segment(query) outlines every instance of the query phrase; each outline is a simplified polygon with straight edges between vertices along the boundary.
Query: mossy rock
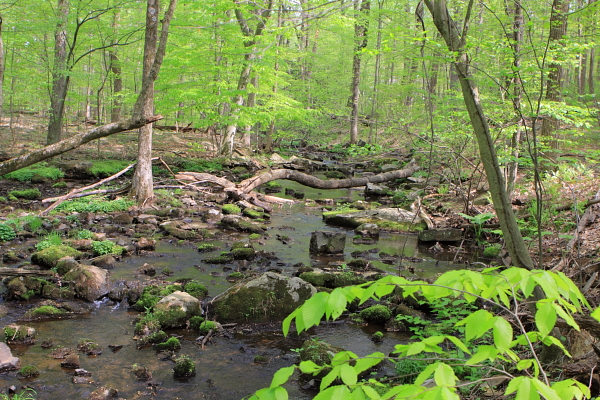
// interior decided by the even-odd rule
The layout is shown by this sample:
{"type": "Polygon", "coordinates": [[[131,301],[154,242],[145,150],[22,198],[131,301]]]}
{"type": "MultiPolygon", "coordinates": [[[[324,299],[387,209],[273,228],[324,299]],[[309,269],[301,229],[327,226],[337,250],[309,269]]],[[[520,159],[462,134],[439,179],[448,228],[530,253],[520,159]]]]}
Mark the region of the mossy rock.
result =
{"type": "Polygon", "coordinates": [[[382,209],[340,213],[323,213],[323,218],[326,223],[332,225],[356,228],[363,224],[377,224],[381,229],[386,230],[406,232],[418,232],[427,228],[426,223],[421,218],[410,211],[403,210],[398,208],[380,208],[382,209]]]}
{"type": "Polygon", "coordinates": [[[207,290],[206,286],[203,285],[197,282],[192,281],[187,283],[184,287],[184,291],[194,297],[201,300],[201,299],[205,298],[208,294],[208,290],[207,290]]]}
{"type": "Polygon", "coordinates": [[[196,369],[195,365],[191,359],[187,356],[181,356],[175,360],[175,366],[173,370],[175,379],[179,378],[178,379],[190,377],[196,375],[196,369]]]}
{"type": "Polygon", "coordinates": [[[332,273],[305,272],[300,274],[300,278],[312,284],[312,285],[324,287],[332,289],[334,288],[365,283],[367,281],[362,277],[350,272],[332,273]]]}
{"type": "Polygon", "coordinates": [[[41,198],[41,193],[39,189],[35,188],[35,189],[13,190],[8,193],[9,198],[12,196],[18,199],[35,200],[37,200],[41,198]]]}
{"type": "MultiPolygon", "coordinates": [[[[320,366],[331,364],[333,357],[338,353],[345,350],[318,339],[309,339],[304,342],[298,353],[300,361],[311,361],[320,366]]],[[[326,368],[316,376],[319,379],[328,374],[331,368],[326,368]]],[[[312,374],[303,374],[308,379],[312,379],[316,378],[312,374]]]]}
{"type": "Polygon", "coordinates": [[[220,226],[225,229],[231,229],[243,232],[263,234],[267,230],[266,226],[247,220],[239,216],[232,215],[228,215],[223,218],[220,222],[220,226]]]}
{"type": "Polygon", "coordinates": [[[362,310],[359,314],[362,319],[367,322],[374,323],[384,323],[391,318],[392,314],[388,307],[383,305],[375,305],[362,310]]]}
{"type": "Polygon", "coordinates": [[[340,171],[336,170],[331,170],[333,171],[326,171],[324,174],[325,177],[329,179],[334,179],[338,180],[339,179],[343,179],[347,178],[347,175],[344,173],[340,171]]]}
{"type": "Polygon", "coordinates": [[[75,249],[69,246],[65,245],[55,245],[47,248],[38,252],[34,253],[31,258],[32,263],[47,268],[52,268],[56,267],[59,260],[65,257],[71,257],[75,259],[81,259],[82,253],[75,249]]]}
{"type": "Polygon", "coordinates": [[[48,282],[48,283],[44,285],[41,295],[46,298],[50,299],[61,300],[71,300],[75,298],[75,292],[67,287],[59,287],[52,283],[48,282]]]}
{"type": "Polygon", "coordinates": [[[173,328],[185,326],[187,321],[192,317],[201,314],[200,304],[199,300],[188,293],[180,291],[176,291],[162,298],[154,307],[154,315],[159,322],[162,328],[173,328]]]}
{"type": "Polygon", "coordinates": [[[82,298],[89,301],[94,301],[110,292],[111,286],[109,275],[106,270],[94,266],[86,265],[80,265],[68,272],[64,277],[64,281],[70,281],[70,288],[72,288],[78,297],[82,298]]]}
{"type": "Polygon", "coordinates": [[[264,217],[264,213],[250,208],[245,208],[242,212],[242,214],[252,219],[257,219],[262,218],[264,217]]]}
{"type": "Polygon", "coordinates": [[[242,213],[241,208],[234,204],[226,204],[222,206],[222,210],[223,214],[230,215],[238,215],[242,213]]]}
{"type": "Polygon", "coordinates": [[[298,278],[288,278],[272,272],[267,272],[260,277],[252,280],[238,283],[225,293],[214,300],[209,306],[209,311],[219,322],[269,322],[282,320],[317,291],[313,286],[298,278]]]}
{"type": "Polygon", "coordinates": [[[5,342],[8,344],[33,344],[35,341],[36,331],[34,328],[22,325],[11,324],[4,327],[5,342]]]}
{"type": "Polygon", "coordinates": [[[170,337],[170,338],[165,341],[166,342],[156,344],[155,346],[156,350],[163,351],[171,351],[176,350],[181,348],[180,340],[174,337],[170,337]]]}
{"type": "Polygon", "coordinates": [[[59,259],[55,267],[58,274],[62,276],[69,272],[71,270],[79,265],[79,263],[72,257],[64,257],[60,259],[59,259]]]}
{"type": "Polygon", "coordinates": [[[255,250],[251,247],[248,247],[244,248],[238,248],[231,250],[231,254],[234,260],[250,260],[254,259],[255,255],[255,250]]]}
{"type": "Polygon", "coordinates": [[[232,254],[226,252],[218,256],[208,257],[202,260],[204,262],[210,264],[226,264],[232,262],[234,258],[232,254]]]}

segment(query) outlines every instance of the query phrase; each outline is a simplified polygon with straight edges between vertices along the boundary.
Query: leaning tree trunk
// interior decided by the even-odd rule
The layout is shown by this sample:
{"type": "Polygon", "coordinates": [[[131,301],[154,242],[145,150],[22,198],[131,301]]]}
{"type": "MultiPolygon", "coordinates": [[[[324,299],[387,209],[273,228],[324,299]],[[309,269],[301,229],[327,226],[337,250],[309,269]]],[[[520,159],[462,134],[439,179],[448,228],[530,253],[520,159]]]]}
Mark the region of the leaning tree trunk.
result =
{"type": "Polygon", "coordinates": [[[62,137],[62,125],[65,103],[69,81],[69,75],[67,69],[67,27],[69,8],[69,0],[58,0],[57,8],[58,16],[58,20],[55,32],[54,65],[52,73],[52,85],[50,107],[50,117],[47,135],[47,144],[51,144],[59,142],[62,137]]]}
{"type": "Polygon", "coordinates": [[[130,130],[155,122],[163,118],[162,116],[158,115],[143,119],[122,121],[117,122],[98,127],[86,132],[78,134],[57,143],[49,145],[43,148],[8,160],[0,163],[0,176],[36,163],[63,153],[67,152],[93,140],[130,130]]]}
{"type": "Polygon", "coordinates": [[[466,36],[473,0],[470,0],[465,22],[465,27],[462,34],[451,17],[447,7],[446,0],[424,0],[433,18],[435,26],[444,39],[449,50],[457,55],[453,64],[461,86],[464,100],[478,144],[480,155],[486,174],[495,210],[498,217],[508,251],[512,259],[512,264],[522,268],[533,269],[534,265],[524,240],[519,229],[503,179],[494,145],[494,141],[491,135],[488,123],[479,99],[478,90],[470,70],[470,60],[468,55],[465,51],[466,36]]]}

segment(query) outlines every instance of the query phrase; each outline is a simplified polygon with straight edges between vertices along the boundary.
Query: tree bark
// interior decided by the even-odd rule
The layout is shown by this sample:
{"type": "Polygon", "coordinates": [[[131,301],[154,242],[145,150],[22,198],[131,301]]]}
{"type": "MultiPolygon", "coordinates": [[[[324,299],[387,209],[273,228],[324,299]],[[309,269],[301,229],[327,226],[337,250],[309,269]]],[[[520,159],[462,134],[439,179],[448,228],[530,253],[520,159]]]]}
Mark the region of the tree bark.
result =
{"type": "Polygon", "coordinates": [[[494,145],[486,117],[480,103],[477,86],[469,68],[470,62],[468,55],[465,51],[466,37],[473,1],[469,0],[468,7],[462,32],[460,32],[457,25],[450,15],[447,7],[446,0],[424,0],[433,18],[435,26],[444,39],[449,50],[457,54],[453,64],[461,86],[464,100],[478,144],[480,154],[490,188],[493,204],[503,232],[505,242],[513,264],[518,267],[530,269],[535,267],[517,224],[505,186],[494,145]]]}
{"type": "MultiPolygon", "coordinates": [[[[567,27],[569,4],[569,0],[553,0],[550,22],[549,42],[548,45],[551,51],[556,51],[557,46],[564,46],[562,41],[567,32],[567,27]]],[[[549,102],[559,102],[563,100],[562,93],[564,74],[564,69],[560,62],[552,60],[548,65],[549,71],[546,83],[546,91],[545,100],[549,102]]],[[[558,148],[558,141],[553,136],[560,126],[560,121],[555,117],[548,115],[542,118],[541,136],[547,140],[552,148],[558,148]]]]}
{"type": "Polygon", "coordinates": [[[4,42],[2,34],[2,22],[3,24],[2,16],[0,16],[0,118],[3,114],[4,98],[4,78],[6,61],[5,60],[5,53],[4,42]]]}
{"type": "MultiPolygon", "coordinates": [[[[123,83],[121,73],[122,73],[121,64],[116,50],[109,51],[110,68],[113,75],[112,84],[112,93],[113,95],[111,113],[111,122],[115,122],[119,120],[121,116],[121,108],[122,102],[120,98],[120,93],[123,87],[123,83]]],[[[118,12],[116,12],[113,19],[113,30],[116,30],[116,28],[118,17],[118,12]]]]}
{"type": "Polygon", "coordinates": [[[67,26],[69,10],[69,0],[58,0],[57,7],[57,23],[55,33],[54,60],[52,75],[52,86],[50,103],[50,116],[47,137],[47,144],[53,144],[59,142],[62,137],[62,123],[63,119],[65,102],[69,81],[69,75],[67,69],[67,26]]]}
{"type": "Polygon", "coordinates": [[[145,125],[162,119],[161,114],[143,119],[120,121],[95,128],[87,132],[81,133],[59,142],[29,153],[16,157],[0,163],[0,176],[36,163],[63,153],[67,152],[93,140],[129,130],[135,129],[145,125]]]}
{"type": "Polygon", "coordinates": [[[354,39],[355,41],[353,63],[350,106],[351,106],[351,112],[350,143],[354,144],[358,142],[359,128],[359,119],[358,115],[359,108],[360,86],[360,79],[362,55],[362,50],[367,46],[368,36],[368,16],[370,8],[370,0],[355,0],[356,4],[355,8],[357,12],[356,18],[354,39]]]}
{"type": "MultiPolygon", "coordinates": [[[[159,73],[166,50],[169,26],[176,7],[177,0],[171,0],[162,22],[162,29],[158,46],[158,28],[160,8],[158,0],[148,0],[147,2],[143,76],[142,81],[142,88],[134,107],[134,117],[143,118],[153,113],[154,105],[154,83],[159,73]]],[[[130,194],[137,202],[141,206],[153,198],[152,159],[152,124],[141,126],[138,136],[138,151],[137,164],[132,181],[132,189],[130,194]]]]}

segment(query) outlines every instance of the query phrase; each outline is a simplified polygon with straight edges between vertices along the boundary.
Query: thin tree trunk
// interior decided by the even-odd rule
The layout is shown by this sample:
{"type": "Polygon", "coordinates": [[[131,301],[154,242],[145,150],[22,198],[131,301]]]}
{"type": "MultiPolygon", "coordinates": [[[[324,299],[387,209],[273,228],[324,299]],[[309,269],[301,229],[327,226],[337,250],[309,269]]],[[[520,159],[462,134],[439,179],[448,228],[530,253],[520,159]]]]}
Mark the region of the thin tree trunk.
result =
{"type": "Polygon", "coordinates": [[[54,60],[52,75],[52,85],[50,107],[50,117],[47,136],[47,144],[51,144],[59,142],[62,137],[62,123],[65,103],[69,81],[69,75],[67,69],[67,26],[69,10],[69,0],[58,0],[57,7],[57,17],[58,21],[56,26],[55,35],[54,60]]]}
{"type": "Polygon", "coordinates": [[[379,13],[378,17],[376,50],[377,50],[375,61],[375,68],[373,86],[373,90],[370,117],[371,121],[369,133],[369,143],[372,143],[373,139],[373,132],[377,125],[375,115],[376,115],[375,111],[377,106],[377,100],[379,81],[380,80],[381,58],[382,55],[380,50],[381,48],[383,20],[382,19],[382,11],[385,0],[379,0],[378,5],[379,13]]]}
{"type": "Polygon", "coordinates": [[[4,43],[2,33],[2,17],[0,14],[0,118],[4,115],[3,111],[4,103],[4,85],[5,63],[5,54],[4,43]]]}
{"type": "MultiPolygon", "coordinates": [[[[160,37],[160,41],[157,46],[158,34],[158,28],[160,8],[158,0],[147,0],[145,45],[144,50],[144,60],[142,84],[142,89],[134,108],[134,116],[143,118],[153,113],[154,103],[154,83],[159,73],[166,50],[169,26],[176,7],[177,0],[171,0],[168,8],[162,20],[162,29],[160,37]]],[[[138,205],[143,206],[154,197],[151,160],[152,150],[152,126],[148,124],[140,128],[138,136],[138,153],[137,164],[132,181],[132,187],[130,195],[136,199],[138,205]]]]}
{"type": "MultiPolygon", "coordinates": [[[[553,0],[552,9],[550,20],[549,45],[552,48],[558,46],[563,46],[562,40],[567,32],[567,27],[569,4],[569,0],[553,0]]],[[[553,61],[548,64],[549,72],[547,77],[545,101],[556,102],[562,101],[562,90],[565,71],[560,62],[553,61]]],[[[560,122],[557,118],[550,116],[544,116],[542,119],[541,136],[545,138],[553,148],[558,148],[558,142],[554,136],[554,132],[558,130],[560,126],[560,122]]]]}
{"type": "Polygon", "coordinates": [[[451,17],[447,8],[446,0],[424,0],[433,18],[435,26],[445,41],[449,50],[457,54],[456,59],[453,64],[461,86],[464,100],[478,144],[480,155],[486,174],[495,210],[498,217],[508,251],[512,259],[512,264],[518,267],[530,269],[534,268],[533,262],[520,231],[507,194],[490,130],[479,99],[478,90],[470,70],[470,63],[469,56],[465,52],[466,36],[473,0],[469,1],[463,29],[461,33],[451,17]]]}
{"type": "Polygon", "coordinates": [[[358,142],[359,130],[358,116],[359,112],[360,80],[362,54],[362,50],[367,46],[368,20],[368,15],[370,8],[370,0],[355,0],[356,4],[355,8],[357,12],[355,26],[355,44],[354,49],[351,91],[351,101],[350,99],[351,112],[350,143],[354,144],[358,142]]]}

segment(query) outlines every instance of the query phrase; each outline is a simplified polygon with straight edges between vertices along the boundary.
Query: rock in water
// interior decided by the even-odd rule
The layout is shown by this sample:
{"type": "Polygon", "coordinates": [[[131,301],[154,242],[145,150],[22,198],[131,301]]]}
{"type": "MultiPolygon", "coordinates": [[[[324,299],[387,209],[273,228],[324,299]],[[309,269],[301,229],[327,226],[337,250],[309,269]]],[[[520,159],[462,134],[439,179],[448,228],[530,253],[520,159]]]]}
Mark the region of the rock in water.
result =
{"type": "Polygon", "coordinates": [[[13,356],[10,349],[6,343],[0,341],[0,372],[2,372],[19,369],[20,367],[20,359],[13,356]]]}
{"type": "Polygon", "coordinates": [[[343,253],[345,247],[346,235],[345,233],[322,231],[316,231],[312,233],[311,237],[309,250],[311,254],[338,254],[343,253]]]}
{"type": "Polygon", "coordinates": [[[215,315],[217,320],[221,322],[270,322],[282,320],[316,292],[315,287],[299,278],[288,278],[272,272],[267,272],[258,278],[248,281],[238,283],[221,295],[216,297],[209,305],[209,313],[215,315]]]}

